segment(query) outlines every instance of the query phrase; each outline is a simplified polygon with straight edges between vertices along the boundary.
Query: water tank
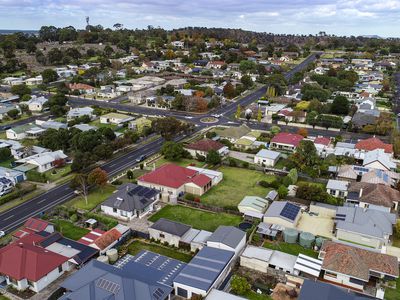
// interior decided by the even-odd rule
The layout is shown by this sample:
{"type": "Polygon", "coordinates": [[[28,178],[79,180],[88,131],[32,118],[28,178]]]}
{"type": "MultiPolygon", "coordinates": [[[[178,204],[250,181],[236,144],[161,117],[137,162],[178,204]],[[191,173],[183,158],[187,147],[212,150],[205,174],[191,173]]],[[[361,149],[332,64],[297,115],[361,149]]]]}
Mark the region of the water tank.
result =
{"type": "Polygon", "coordinates": [[[104,263],[108,264],[109,263],[109,259],[108,256],[104,255],[102,255],[98,257],[97,260],[104,263]]]}
{"type": "Polygon", "coordinates": [[[320,248],[325,240],[325,239],[321,237],[317,237],[315,241],[315,245],[319,248],[320,248]]]}
{"type": "Polygon", "coordinates": [[[297,230],[290,228],[288,228],[283,231],[284,240],[287,243],[295,244],[296,243],[298,238],[298,234],[299,234],[297,230]]]}
{"type": "Polygon", "coordinates": [[[300,245],[306,248],[311,248],[313,243],[315,239],[315,236],[311,233],[307,232],[303,232],[300,234],[299,243],[300,245]]]}
{"type": "Polygon", "coordinates": [[[113,249],[115,248],[111,249],[110,249],[106,251],[106,255],[111,263],[113,263],[117,261],[118,259],[118,253],[117,249],[113,249]]]}

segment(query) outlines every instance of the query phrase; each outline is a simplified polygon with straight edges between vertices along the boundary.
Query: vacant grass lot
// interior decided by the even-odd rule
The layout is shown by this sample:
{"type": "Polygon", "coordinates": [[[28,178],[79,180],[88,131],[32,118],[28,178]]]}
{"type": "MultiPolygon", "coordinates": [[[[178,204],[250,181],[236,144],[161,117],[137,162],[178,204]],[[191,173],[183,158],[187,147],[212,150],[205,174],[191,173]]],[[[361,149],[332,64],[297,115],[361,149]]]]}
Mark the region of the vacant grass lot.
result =
{"type": "Polygon", "coordinates": [[[225,178],[217,185],[211,188],[211,190],[201,197],[202,203],[210,204],[211,205],[235,209],[242,199],[246,196],[254,196],[265,197],[270,190],[259,185],[257,183],[263,180],[269,182],[275,177],[272,175],[266,175],[259,171],[240,168],[222,166],[217,170],[222,172],[225,178]]]}
{"type": "Polygon", "coordinates": [[[190,165],[191,165],[202,168],[205,164],[205,162],[200,162],[194,159],[182,159],[178,161],[172,161],[168,160],[163,157],[155,161],[156,167],[159,167],[166,164],[171,163],[181,166],[186,167],[190,165]]]}
{"type": "Polygon", "coordinates": [[[105,201],[116,189],[113,185],[108,185],[102,188],[95,188],[89,192],[87,204],[85,200],[82,196],[79,196],[69,201],[67,205],[75,207],[77,209],[81,209],[89,211],[93,209],[98,205],[105,201]]]}
{"type": "Polygon", "coordinates": [[[240,216],[230,214],[222,213],[215,213],[201,210],[178,205],[176,206],[166,206],[148,219],[152,222],[155,222],[161,218],[169,219],[170,220],[183,223],[191,226],[197,229],[211,231],[215,231],[216,228],[221,225],[226,225],[237,226],[242,220],[240,216]]]}
{"type": "Polygon", "coordinates": [[[73,240],[78,240],[85,235],[90,232],[88,229],[83,228],[76,226],[72,223],[68,221],[64,220],[52,220],[51,222],[55,224],[56,228],[56,230],[63,234],[64,237],[69,238],[73,240]]]}
{"type": "Polygon", "coordinates": [[[318,253],[311,249],[308,249],[303,247],[298,244],[291,244],[283,242],[273,242],[265,241],[263,245],[263,247],[274,250],[276,250],[290,254],[296,256],[299,254],[303,254],[312,257],[316,258],[318,257],[318,253]]]}
{"type": "Polygon", "coordinates": [[[134,241],[133,243],[128,246],[128,253],[132,255],[137,255],[140,251],[145,250],[151,251],[174,259],[188,263],[192,258],[190,254],[182,252],[176,249],[173,249],[169,247],[157,244],[144,242],[140,241],[134,241]]]}

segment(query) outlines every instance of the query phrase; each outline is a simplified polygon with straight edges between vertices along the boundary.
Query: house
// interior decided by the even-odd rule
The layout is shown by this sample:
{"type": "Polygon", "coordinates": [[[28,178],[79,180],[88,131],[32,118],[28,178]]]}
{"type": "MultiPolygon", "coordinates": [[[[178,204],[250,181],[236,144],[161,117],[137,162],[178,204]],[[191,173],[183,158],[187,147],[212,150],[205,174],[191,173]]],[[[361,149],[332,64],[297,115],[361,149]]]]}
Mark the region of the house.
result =
{"type": "Polygon", "coordinates": [[[55,232],[55,230],[54,225],[44,220],[37,218],[32,217],[25,221],[25,222],[22,228],[14,233],[13,232],[13,237],[18,239],[33,233],[46,232],[50,234],[55,232]]]}
{"type": "Polygon", "coordinates": [[[0,178],[6,178],[12,181],[13,185],[20,183],[26,180],[26,177],[24,173],[11,169],[3,167],[0,166],[0,178]]]}
{"type": "Polygon", "coordinates": [[[68,121],[84,116],[88,116],[92,119],[94,117],[93,113],[94,109],[90,107],[82,107],[80,108],[74,108],[70,110],[67,114],[67,119],[68,121]]]}
{"type": "Polygon", "coordinates": [[[393,155],[393,145],[391,144],[387,144],[383,142],[379,139],[374,137],[359,141],[355,146],[356,149],[366,152],[371,151],[378,149],[383,149],[385,153],[387,153],[391,155],[393,155]]]}
{"type": "Polygon", "coordinates": [[[189,144],[184,147],[192,156],[192,157],[196,158],[198,155],[206,157],[209,152],[213,150],[217,152],[220,156],[224,156],[229,152],[229,148],[220,142],[209,139],[202,139],[202,140],[189,144]]]}
{"type": "Polygon", "coordinates": [[[361,182],[377,184],[381,184],[395,187],[399,181],[400,179],[400,174],[392,171],[387,171],[376,169],[372,169],[367,172],[363,173],[361,178],[361,182]]]}
{"type": "Polygon", "coordinates": [[[59,151],[50,152],[46,152],[38,154],[33,155],[25,158],[20,159],[15,162],[18,164],[27,164],[35,166],[37,170],[39,173],[43,173],[55,167],[56,167],[58,161],[62,161],[64,163],[66,158],[68,157],[68,156],[64,154],[62,150],[57,150],[59,151]]]}
{"type": "Polygon", "coordinates": [[[77,272],[68,277],[60,286],[67,291],[59,300],[79,300],[83,299],[90,300],[116,299],[121,300],[163,300],[170,299],[170,295],[173,290],[172,286],[172,282],[177,275],[187,264],[149,251],[141,251],[135,256],[124,256],[125,263],[121,263],[117,262],[117,265],[111,265],[95,260],[90,261],[89,263],[77,272]]]}
{"type": "Polygon", "coordinates": [[[347,290],[340,287],[336,287],[336,286],[319,281],[309,280],[304,280],[300,292],[299,296],[297,300],[334,300],[338,299],[343,300],[371,300],[371,297],[365,297],[355,293],[348,289],[347,290]]]}
{"type": "Polygon", "coordinates": [[[42,96],[41,97],[33,96],[32,96],[30,100],[25,103],[28,105],[28,109],[33,112],[39,112],[43,111],[44,107],[44,106],[48,101],[48,99],[42,96]]]}
{"type": "Polygon", "coordinates": [[[278,113],[279,112],[287,106],[284,104],[272,104],[270,105],[265,107],[265,115],[267,116],[271,116],[278,113]]]}
{"type": "Polygon", "coordinates": [[[199,168],[200,167],[190,166],[190,165],[185,168],[196,171],[198,174],[202,174],[212,179],[212,186],[219,184],[223,179],[223,174],[222,172],[209,169],[199,168]]]}
{"type": "Polygon", "coordinates": [[[238,204],[238,209],[241,213],[245,214],[245,213],[250,211],[255,212],[259,214],[264,214],[266,210],[268,207],[268,203],[269,203],[268,199],[263,198],[255,196],[245,196],[242,201],[238,204]]]}
{"type": "Polygon", "coordinates": [[[155,210],[155,205],[159,199],[160,191],[158,190],[141,186],[131,183],[127,183],[119,187],[117,191],[112,194],[106,201],[101,204],[101,209],[103,213],[114,217],[129,221],[135,218],[140,218],[155,210]]]}
{"type": "Polygon", "coordinates": [[[149,227],[150,238],[165,243],[167,243],[176,247],[179,247],[179,243],[184,236],[190,231],[191,227],[185,224],[179,223],[162,218],[149,227]]]}
{"type": "Polygon", "coordinates": [[[251,132],[251,129],[246,125],[242,125],[238,127],[234,127],[220,128],[214,130],[221,139],[226,139],[230,141],[231,143],[235,143],[237,140],[251,132]]]}
{"type": "Polygon", "coordinates": [[[123,114],[117,113],[107,113],[109,114],[101,115],[100,118],[100,123],[103,124],[113,124],[118,125],[129,122],[130,121],[134,119],[133,117],[123,114]]]}
{"type": "Polygon", "coordinates": [[[13,140],[7,139],[9,140],[0,139],[0,149],[3,148],[9,148],[11,152],[11,155],[16,159],[18,159],[19,158],[25,154],[26,149],[20,142],[13,140]]]}
{"type": "Polygon", "coordinates": [[[12,110],[17,109],[19,112],[20,110],[20,109],[18,105],[6,103],[4,104],[0,104],[0,120],[2,120],[5,118],[3,117],[8,117],[8,112],[12,110]]]}
{"type": "Polygon", "coordinates": [[[287,228],[295,228],[297,225],[301,216],[301,207],[295,204],[285,201],[274,201],[269,207],[264,215],[263,221],[264,223],[281,225],[287,228]]]}
{"type": "Polygon", "coordinates": [[[323,272],[323,279],[330,283],[364,292],[368,286],[374,287],[382,281],[396,280],[399,276],[399,270],[398,261],[396,257],[346,245],[341,243],[330,241],[325,241],[319,253],[319,259],[323,260],[322,268],[323,272]]]}
{"type": "Polygon", "coordinates": [[[136,130],[138,133],[142,133],[146,128],[151,128],[152,121],[144,117],[142,117],[132,121],[131,120],[128,126],[128,128],[132,130],[136,130]]]}
{"type": "Polygon", "coordinates": [[[58,130],[63,129],[67,129],[68,125],[65,123],[54,121],[49,120],[49,121],[36,120],[35,123],[39,126],[44,129],[53,129],[58,130]]]}
{"type": "Polygon", "coordinates": [[[93,130],[97,130],[98,128],[96,126],[92,126],[87,124],[77,124],[72,127],[75,128],[76,128],[84,132],[87,131],[93,130]]]}
{"type": "MultiPolygon", "coordinates": [[[[84,237],[79,240],[79,242],[89,246],[95,249],[99,250],[100,254],[104,254],[110,249],[116,247],[126,240],[126,239],[130,234],[130,228],[126,226],[121,224],[117,224],[117,225],[108,231],[104,232],[99,236],[93,240],[93,242],[88,241],[91,239],[86,236],[92,237],[93,237],[93,231],[84,237]]],[[[95,231],[96,232],[95,236],[99,234],[95,231]]]]}
{"type": "Polygon", "coordinates": [[[353,127],[361,129],[362,128],[367,125],[375,125],[378,117],[374,115],[363,112],[361,112],[357,111],[353,116],[351,121],[353,127]]]}
{"type": "Polygon", "coordinates": [[[176,198],[186,193],[200,196],[207,192],[212,186],[212,179],[209,177],[197,171],[187,168],[172,164],[167,164],[158,168],[153,171],[138,178],[138,185],[144,186],[157,189],[161,191],[163,199],[167,201],[175,201],[176,198]]]}
{"type": "Polygon", "coordinates": [[[221,69],[225,64],[225,62],[223,61],[212,61],[208,62],[208,63],[206,67],[210,69],[221,69]]]}
{"type": "Polygon", "coordinates": [[[329,179],[326,188],[327,193],[335,197],[340,198],[344,198],[347,196],[350,183],[346,181],[329,179]]]}
{"type": "Polygon", "coordinates": [[[400,191],[383,184],[378,184],[362,182],[355,182],[350,185],[346,202],[358,206],[362,208],[372,208],[389,212],[393,209],[393,210],[398,211],[398,204],[400,200],[400,191]]]}
{"type": "Polygon", "coordinates": [[[277,134],[271,139],[270,148],[273,149],[277,149],[284,150],[293,151],[297,148],[300,143],[304,138],[302,135],[282,132],[277,134]]]}
{"type": "Polygon", "coordinates": [[[268,273],[268,268],[279,270],[285,273],[291,274],[295,274],[295,270],[294,268],[297,258],[296,256],[275,250],[267,249],[265,248],[248,245],[240,256],[240,266],[263,273],[268,273]]]}
{"type": "Polygon", "coordinates": [[[278,161],[281,155],[280,152],[278,152],[270,150],[265,149],[261,149],[254,157],[254,163],[260,165],[268,167],[274,167],[275,165],[278,161]]]}
{"type": "Polygon", "coordinates": [[[77,91],[81,94],[91,94],[95,92],[95,88],[92,86],[86,84],[80,83],[72,83],[74,84],[69,84],[68,87],[71,91],[77,91]]]}
{"type": "Polygon", "coordinates": [[[7,139],[14,140],[22,140],[26,138],[36,138],[40,136],[41,134],[45,132],[45,129],[40,128],[37,126],[33,124],[23,124],[25,125],[16,126],[6,130],[6,135],[7,139]]]}
{"type": "Polygon", "coordinates": [[[231,251],[235,253],[235,256],[239,254],[244,248],[246,244],[246,232],[243,231],[235,227],[231,226],[219,226],[213,234],[208,238],[207,242],[207,246],[220,249],[231,251]]]}
{"type": "Polygon", "coordinates": [[[37,243],[45,239],[41,236],[36,234],[31,234],[21,238],[16,242],[11,243],[0,249],[0,281],[18,290],[24,290],[29,289],[35,292],[39,292],[53,282],[67,271],[71,270],[73,265],[68,261],[68,257],[63,256],[37,245],[37,243]]]}
{"type": "Polygon", "coordinates": [[[337,239],[347,241],[359,245],[380,249],[389,244],[390,237],[393,233],[393,226],[396,222],[396,215],[391,213],[374,209],[357,207],[343,206],[345,207],[338,207],[335,218],[336,230],[335,235],[337,239]]]}
{"type": "Polygon", "coordinates": [[[184,41],[173,41],[172,40],[171,45],[176,48],[180,48],[183,49],[184,47],[184,41]]]}
{"type": "Polygon", "coordinates": [[[374,149],[376,150],[369,151],[365,154],[363,162],[363,166],[367,168],[377,169],[386,171],[395,170],[396,168],[396,163],[392,162],[391,155],[385,152],[384,149],[374,149]]]}
{"type": "Polygon", "coordinates": [[[221,285],[225,278],[231,270],[231,264],[235,252],[209,247],[203,247],[197,254],[178,274],[173,281],[173,285],[176,295],[186,299],[191,299],[193,296],[198,295],[205,297],[213,288],[217,288],[221,285]]]}

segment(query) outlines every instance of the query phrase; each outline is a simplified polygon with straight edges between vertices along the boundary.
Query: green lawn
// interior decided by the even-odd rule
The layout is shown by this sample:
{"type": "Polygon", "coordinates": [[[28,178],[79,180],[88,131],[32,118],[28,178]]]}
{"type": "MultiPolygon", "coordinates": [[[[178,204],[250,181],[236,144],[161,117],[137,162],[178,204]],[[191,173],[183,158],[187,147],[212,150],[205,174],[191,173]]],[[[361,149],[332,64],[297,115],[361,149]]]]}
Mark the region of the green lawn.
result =
{"type": "Polygon", "coordinates": [[[283,242],[273,242],[265,241],[263,245],[263,247],[274,250],[276,250],[297,256],[299,254],[303,254],[312,257],[316,258],[318,257],[318,253],[311,249],[304,248],[298,244],[291,244],[283,242]]]}
{"type": "Polygon", "coordinates": [[[66,238],[69,238],[73,240],[78,240],[85,235],[90,232],[90,230],[76,226],[72,223],[68,221],[64,220],[59,220],[54,220],[50,221],[55,224],[56,228],[56,230],[63,234],[66,238]]]}
{"type": "Polygon", "coordinates": [[[305,181],[299,180],[297,183],[297,185],[302,184],[306,184],[318,186],[322,187],[324,190],[326,186],[326,184],[315,182],[305,181]]]}
{"type": "Polygon", "coordinates": [[[155,162],[157,168],[158,167],[159,167],[166,164],[171,163],[181,166],[185,167],[191,165],[202,168],[205,164],[205,162],[200,162],[194,159],[182,159],[178,161],[170,161],[162,157],[155,162]]]}
{"type": "Polygon", "coordinates": [[[264,294],[259,294],[253,291],[251,291],[243,295],[243,296],[250,300],[271,300],[273,299],[269,296],[264,294]]]}
{"type": "Polygon", "coordinates": [[[11,168],[11,163],[16,160],[14,158],[10,158],[4,161],[0,162],[0,166],[3,167],[7,168],[11,168]]]}
{"type": "Polygon", "coordinates": [[[9,298],[3,295],[0,295],[0,300],[9,300],[9,298]]]}
{"type": "Polygon", "coordinates": [[[56,168],[45,172],[45,174],[48,180],[52,182],[57,180],[71,173],[71,164],[69,164],[61,168],[56,168]],[[55,174],[52,173],[55,172],[55,174]]]}
{"type": "Polygon", "coordinates": [[[93,209],[98,205],[105,201],[116,189],[113,185],[108,185],[102,188],[97,188],[93,190],[91,190],[88,196],[88,201],[87,205],[85,199],[81,196],[79,196],[70,201],[69,201],[68,205],[70,205],[78,209],[88,210],[92,210],[93,209]]]}
{"type": "Polygon", "coordinates": [[[386,288],[385,292],[385,296],[384,299],[389,300],[396,300],[400,299],[400,279],[399,277],[396,281],[396,289],[392,289],[386,288]]]}
{"type": "Polygon", "coordinates": [[[258,185],[257,183],[262,180],[269,181],[273,179],[274,175],[266,175],[259,171],[240,168],[228,167],[224,166],[217,169],[224,174],[224,179],[217,185],[211,188],[211,190],[201,197],[201,201],[204,203],[216,206],[236,209],[237,206],[245,196],[254,196],[265,197],[270,190],[258,185]]]}
{"type": "Polygon", "coordinates": [[[242,218],[239,216],[223,213],[215,213],[201,210],[178,205],[176,206],[166,206],[148,219],[152,222],[155,222],[161,218],[164,218],[189,225],[190,225],[197,229],[211,231],[215,231],[216,228],[221,225],[228,225],[237,226],[241,222],[242,218]]]}
{"type": "Polygon", "coordinates": [[[144,242],[140,241],[134,241],[133,243],[128,246],[128,253],[132,255],[136,255],[137,254],[142,250],[146,250],[154,252],[168,257],[182,261],[187,263],[188,262],[192,259],[192,255],[185,253],[169,247],[157,244],[144,242]]]}
{"type": "Polygon", "coordinates": [[[107,127],[113,129],[111,130],[115,130],[117,127],[117,125],[111,124],[104,124],[100,123],[100,119],[97,119],[89,123],[89,125],[99,127],[97,128],[107,127]]]}

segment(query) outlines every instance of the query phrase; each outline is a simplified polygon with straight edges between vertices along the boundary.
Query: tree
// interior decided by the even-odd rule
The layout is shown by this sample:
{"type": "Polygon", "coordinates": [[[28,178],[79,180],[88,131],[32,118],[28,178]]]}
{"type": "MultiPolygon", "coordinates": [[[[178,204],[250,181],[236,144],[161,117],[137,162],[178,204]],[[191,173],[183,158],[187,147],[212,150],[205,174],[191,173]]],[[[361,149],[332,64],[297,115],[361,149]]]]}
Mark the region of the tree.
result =
{"type": "Polygon", "coordinates": [[[275,135],[281,131],[280,127],[276,126],[272,126],[271,128],[271,132],[274,136],[275,135]]]}
{"type": "Polygon", "coordinates": [[[209,164],[216,165],[221,163],[221,158],[218,152],[214,150],[210,150],[207,155],[206,158],[206,162],[209,164]]]}
{"type": "Polygon", "coordinates": [[[240,60],[239,68],[242,73],[247,73],[252,72],[256,70],[256,63],[252,61],[248,60],[242,60],[241,62],[240,60]]]}
{"type": "Polygon", "coordinates": [[[20,84],[22,85],[15,85],[11,87],[11,93],[12,93],[19,96],[21,98],[25,95],[30,95],[32,91],[31,90],[29,87],[24,84],[20,84]]]}
{"type": "Polygon", "coordinates": [[[165,159],[173,161],[178,161],[187,155],[186,151],[181,143],[177,143],[170,141],[166,141],[163,145],[161,149],[161,154],[163,154],[165,158],[165,159]]]}
{"type": "Polygon", "coordinates": [[[54,48],[50,50],[47,55],[48,57],[48,61],[52,64],[56,64],[61,63],[63,58],[63,54],[60,49],[56,48],[54,48]]]}
{"type": "Polygon", "coordinates": [[[288,188],[284,185],[280,185],[277,191],[279,195],[280,200],[281,199],[284,199],[288,194],[288,188]]]}
{"type": "Polygon", "coordinates": [[[299,128],[297,132],[297,134],[304,136],[302,137],[307,137],[308,135],[308,130],[305,128],[299,128]]]}
{"type": "Polygon", "coordinates": [[[298,180],[298,174],[297,169],[294,168],[290,170],[287,176],[290,178],[292,183],[290,184],[296,184],[298,180]]]}
{"type": "Polygon", "coordinates": [[[319,161],[319,157],[317,151],[313,142],[308,140],[302,140],[297,148],[295,153],[290,156],[291,161],[292,161],[302,170],[303,170],[307,167],[315,167],[316,165],[319,161]]]}
{"type": "Polygon", "coordinates": [[[346,115],[349,113],[350,105],[348,99],[344,96],[339,95],[337,96],[336,96],[331,106],[331,113],[341,115],[346,115]]]}
{"type": "Polygon", "coordinates": [[[241,77],[241,82],[246,89],[248,89],[253,86],[253,82],[252,78],[248,75],[245,75],[241,77]]]}
{"type": "Polygon", "coordinates": [[[237,112],[236,110],[235,118],[239,119],[241,116],[241,108],[240,103],[237,107],[237,112]]]}
{"type": "Polygon", "coordinates": [[[224,86],[223,91],[223,92],[225,96],[226,97],[230,99],[234,98],[236,94],[235,88],[232,84],[232,83],[229,82],[224,86]]]}
{"type": "Polygon", "coordinates": [[[16,119],[20,112],[18,109],[11,109],[11,110],[7,112],[7,114],[10,118],[15,119],[16,119]]]}
{"type": "Polygon", "coordinates": [[[43,83],[47,84],[56,81],[58,79],[58,75],[57,72],[52,69],[45,69],[42,73],[43,83]]]}
{"type": "Polygon", "coordinates": [[[231,284],[231,288],[234,293],[238,295],[244,295],[250,291],[251,287],[246,278],[237,275],[233,275],[232,277],[231,284]]]}
{"type": "Polygon", "coordinates": [[[108,176],[107,172],[102,169],[98,167],[90,172],[87,178],[87,181],[89,185],[94,185],[101,188],[105,186],[106,185],[108,180],[108,176]]]}
{"type": "Polygon", "coordinates": [[[262,121],[262,113],[261,109],[258,109],[257,116],[257,121],[260,122],[262,121]]]}
{"type": "Polygon", "coordinates": [[[5,161],[10,158],[11,154],[11,150],[8,148],[0,148],[0,160],[1,162],[5,161]]]}
{"type": "Polygon", "coordinates": [[[71,188],[75,189],[85,200],[86,205],[88,205],[88,196],[89,188],[87,175],[83,174],[76,174],[72,180],[70,184],[71,188]]]}
{"type": "Polygon", "coordinates": [[[173,117],[167,117],[165,118],[160,118],[152,121],[152,127],[153,131],[159,134],[166,140],[170,140],[179,133],[183,131],[187,126],[180,121],[173,117]]]}

